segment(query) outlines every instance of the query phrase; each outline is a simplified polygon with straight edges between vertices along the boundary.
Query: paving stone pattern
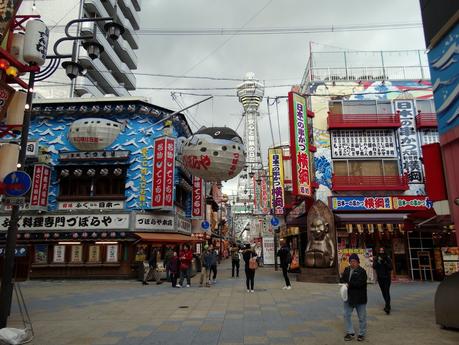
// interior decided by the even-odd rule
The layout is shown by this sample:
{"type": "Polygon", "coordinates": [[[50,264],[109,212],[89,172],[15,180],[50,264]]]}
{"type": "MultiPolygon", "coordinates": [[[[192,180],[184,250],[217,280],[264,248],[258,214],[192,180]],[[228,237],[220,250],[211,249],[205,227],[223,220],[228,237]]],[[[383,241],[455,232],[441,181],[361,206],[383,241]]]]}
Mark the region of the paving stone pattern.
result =
{"type": "MultiPolygon", "coordinates": [[[[74,281],[29,281],[21,284],[32,319],[36,335],[31,345],[102,345],[106,344],[125,345],[172,345],[301,344],[343,344],[343,330],[342,303],[338,294],[338,285],[293,282],[293,290],[281,290],[283,281],[281,272],[275,272],[273,268],[259,268],[255,278],[255,293],[246,293],[244,278],[230,278],[229,262],[225,262],[220,267],[216,284],[209,288],[198,288],[196,276],[190,288],[174,289],[168,284],[143,286],[138,281],[74,281]]],[[[392,284],[393,313],[388,316],[383,311],[383,302],[378,285],[369,285],[368,330],[366,344],[416,344],[459,345],[459,332],[444,330],[434,323],[433,300],[438,283],[424,282],[409,282],[392,284]]],[[[15,306],[9,327],[20,327],[20,317],[15,306]]],[[[359,325],[354,315],[354,326],[359,325]]]]}

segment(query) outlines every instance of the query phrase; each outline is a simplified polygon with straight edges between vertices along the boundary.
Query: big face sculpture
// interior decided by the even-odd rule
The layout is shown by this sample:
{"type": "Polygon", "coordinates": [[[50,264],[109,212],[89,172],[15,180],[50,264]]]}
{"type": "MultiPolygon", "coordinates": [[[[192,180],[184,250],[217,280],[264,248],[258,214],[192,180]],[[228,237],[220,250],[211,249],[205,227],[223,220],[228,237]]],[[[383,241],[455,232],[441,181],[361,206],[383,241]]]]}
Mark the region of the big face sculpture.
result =
{"type": "Polygon", "coordinates": [[[181,145],[181,161],[191,174],[202,178],[206,181],[225,181],[237,176],[242,169],[245,163],[246,154],[244,145],[240,136],[232,129],[225,127],[212,127],[208,128],[202,128],[189,138],[183,141],[181,145]]]}

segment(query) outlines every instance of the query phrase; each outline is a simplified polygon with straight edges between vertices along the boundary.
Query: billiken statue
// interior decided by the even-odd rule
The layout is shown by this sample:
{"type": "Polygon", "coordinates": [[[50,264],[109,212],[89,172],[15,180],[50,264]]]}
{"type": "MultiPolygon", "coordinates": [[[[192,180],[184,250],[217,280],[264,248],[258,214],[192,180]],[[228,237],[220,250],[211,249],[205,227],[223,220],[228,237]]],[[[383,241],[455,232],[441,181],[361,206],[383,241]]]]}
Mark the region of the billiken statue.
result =
{"type": "Polygon", "coordinates": [[[308,241],[305,253],[305,257],[306,267],[310,267],[325,268],[333,266],[335,258],[335,248],[329,233],[329,224],[325,222],[322,218],[318,217],[311,222],[311,231],[312,239],[308,241]]]}

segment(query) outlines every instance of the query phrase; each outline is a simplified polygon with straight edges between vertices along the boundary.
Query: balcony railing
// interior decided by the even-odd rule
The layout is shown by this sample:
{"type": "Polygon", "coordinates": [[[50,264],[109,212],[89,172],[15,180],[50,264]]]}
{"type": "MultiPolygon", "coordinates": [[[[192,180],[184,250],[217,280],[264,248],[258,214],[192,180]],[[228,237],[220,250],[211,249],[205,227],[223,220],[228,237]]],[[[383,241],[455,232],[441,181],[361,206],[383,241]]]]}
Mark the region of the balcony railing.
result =
{"type": "Polygon", "coordinates": [[[328,118],[328,125],[329,129],[346,128],[397,128],[401,126],[400,120],[400,116],[397,114],[335,114],[329,113],[328,118]]]}
{"type": "Polygon", "coordinates": [[[438,127],[437,118],[436,113],[424,113],[420,112],[416,117],[416,126],[417,128],[421,128],[438,127]]]}
{"type": "Polygon", "coordinates": [[[373,190],[384,191],[393,190],[400,191],[409,189],[407,176],[404,175],[400,176],[342,176],[332,175],[332,189],[335,191],[362,191],[373,190]]]}

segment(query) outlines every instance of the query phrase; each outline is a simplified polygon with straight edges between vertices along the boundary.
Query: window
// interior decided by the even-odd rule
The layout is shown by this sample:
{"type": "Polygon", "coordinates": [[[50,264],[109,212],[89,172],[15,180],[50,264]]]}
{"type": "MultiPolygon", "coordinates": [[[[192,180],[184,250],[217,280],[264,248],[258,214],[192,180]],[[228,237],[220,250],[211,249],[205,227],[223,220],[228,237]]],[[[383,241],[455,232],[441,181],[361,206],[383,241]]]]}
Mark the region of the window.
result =
{"type": "Polygon", "coordinates": [[[337,176],[399,176],[399,168],[397,160],[336,160],[333,162],[334,168],[334,174],[337,176]]]}
{"type": "Polygon", "coordinates": [[[92,199],[99,200],[116,199],[114,200],[124,199],[125,188],[126,170],[116,165],[112,166],[102,166],[104,167],[89,166],[84,168],[78,167],[59,167],[58,174],[60,179],[59,190],[59,200],[83,200],[92,199]]]}

